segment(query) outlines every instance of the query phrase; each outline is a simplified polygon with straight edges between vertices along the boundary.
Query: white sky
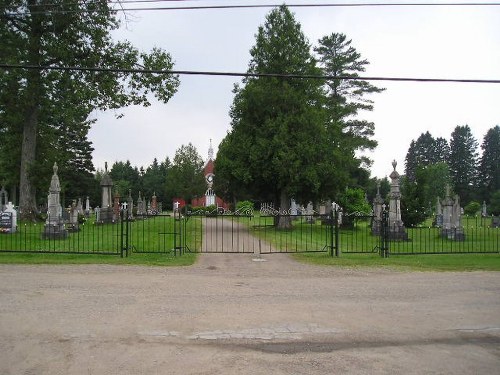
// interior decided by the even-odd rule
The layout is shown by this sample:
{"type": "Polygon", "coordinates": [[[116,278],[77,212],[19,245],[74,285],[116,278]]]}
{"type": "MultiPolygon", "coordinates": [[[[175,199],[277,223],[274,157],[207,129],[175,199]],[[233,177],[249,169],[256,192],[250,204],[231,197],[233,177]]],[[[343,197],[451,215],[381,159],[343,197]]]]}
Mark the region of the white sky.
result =
{"type": "MultiPolygon", "coordinates": [[[[359,53],[371,63],[364,76],[476,79],[500,79],[500,6],[486,7],[405,7],[291,8],[310,43],[316,45],[319,38],[337,31],[346,34],[359,53]]],[[[167,104],[154,101],[149,108],[131,107],[123,109],[124,117],[116,120],[113,112],[95,114],[98,120],[88,135],[95,148],[93,155],[96,168],[104,168],[104,162],[129,161],[135,166],[149,166],[155,157],[162,162],[167,156],[172,159],[179,146],[191,142],[206,160],[210,137],[215,150],[230,128],[229,110],[233,99],[232,87],[241,80],[235,77],[181,76],[179,90],[167,104]]],[[[500,123],[500,84],[377,82],[387,90],[373,96],[375,111],[361,115],[375,123],[375,138],[380,144],[369,156],[373,159],[372,176],[383,177],[392,172],[391,161],[396,158],[399,173],[404,172],[404,159],[411,141],[427,130],[435,137],[449,138],[455,126],[468,124],[480,145],[487,130],[500,123]]],[[[114,35],[119,40],[127,39],[142,51],[157,46],[171,53],[175,62],[174,70],[246,72],[250,58],[249,50],[255,43],[255,35],[271,8],[253,9],[151,11],[135,11],[114,35]]],[[[183,1],[181,5],[262,4],[275,4],[281,1],[199,1],[183,1]]],[[[150,6],[176,6],[170,1],[150,6]]],[[[314,1],[290,0],[285,3],[294,4],[314,1]]],[[[335,3],[339,0],[324,0],[317,3],[335,3]]]]}

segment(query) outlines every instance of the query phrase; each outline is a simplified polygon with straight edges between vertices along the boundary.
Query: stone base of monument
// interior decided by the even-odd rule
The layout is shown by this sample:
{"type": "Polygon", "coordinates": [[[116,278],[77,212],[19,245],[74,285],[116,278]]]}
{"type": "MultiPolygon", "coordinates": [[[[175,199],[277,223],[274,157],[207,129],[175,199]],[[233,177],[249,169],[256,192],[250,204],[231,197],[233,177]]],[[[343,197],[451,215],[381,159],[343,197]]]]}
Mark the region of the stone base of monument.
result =
{"type": "Polygon", "coordinates": [[[98,221],[97,219],[96,224],[102,224],[113,223],[115,222],[113,208],[109,207],[105,208],[101,208],[100,211],[98,221]]]}
{"type": "Polygon", "coordinates": [[[66,227],[67,231],[71,233],[78,232],[80,229],[78,224],[67,224],[66,227]]]}
{"type": "Polygon", "coordinates": [[[492,216],[492,220],[491,225],[492,228],[499,228],[500,226],[500,216],[492,216]]]}
{"type": "Polygon", "coordinates": [[[464,233],[462,228],[443,228],[441,231],[441,237],[444,238],[455,241],[465,241],[465,233],[464,233]]]}
{"type": "Polygon", "coordinates": [[[389,239],[391,240],[408,241],[409,239],[404,226],[391,226],[389,230],[389,239]]]}
{"type": "Polygon", "coordinates": [[[375,219],[374,220],[372,224],[371,231],[372,235],[377,236],[379,236],[382,232],[382,224],[381,220],[375,219]]]}
{"type": "Polygon", "coordinates": [[[67,238],[69,232],[65,229],[64,224],[47,224],[44,226],[44,230],[42,234],[42,239],[63,239],[67,238]]]}

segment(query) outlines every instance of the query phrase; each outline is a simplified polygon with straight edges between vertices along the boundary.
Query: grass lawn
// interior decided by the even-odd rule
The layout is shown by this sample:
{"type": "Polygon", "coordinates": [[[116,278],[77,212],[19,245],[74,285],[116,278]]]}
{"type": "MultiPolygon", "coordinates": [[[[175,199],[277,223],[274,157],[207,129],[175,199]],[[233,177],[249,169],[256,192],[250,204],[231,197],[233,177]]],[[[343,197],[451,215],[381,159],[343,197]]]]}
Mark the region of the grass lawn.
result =
{"type": "Polygon", "coordinates": [[[376,254],[342,254],[338,258],[332,257],[325,253],[299,253],[292,256],[300,262],[329,266],[335,266],[347,268],[364,268],[369,267],[384,268],[405,271],[477,271],[481,270],[488,271],[500,271],[500,254],[456,254],[450,255],[446,254],[430,255],[413,255],[391,256],[388,258],[383,258],[376,254]]]}
{"type": "Polygon", "coordinates": [[[123,258],[119,256],[80,254],[58,254],[36,253],[0,253],[0,264],[103,264],[126,265],[163,266],[188,266],[195,263],[197,255],[194,253],[186,253],[181,256],[174,256],[171,254],[133,254],[123,258]]]}

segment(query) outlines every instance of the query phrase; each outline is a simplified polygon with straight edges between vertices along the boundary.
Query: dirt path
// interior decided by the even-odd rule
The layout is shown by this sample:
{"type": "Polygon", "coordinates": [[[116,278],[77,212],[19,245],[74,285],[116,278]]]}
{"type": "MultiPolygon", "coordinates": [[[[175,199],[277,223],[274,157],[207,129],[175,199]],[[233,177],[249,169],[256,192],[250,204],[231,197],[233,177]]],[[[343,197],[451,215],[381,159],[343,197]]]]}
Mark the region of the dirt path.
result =
{"type": "Polygon", "coordinates": [[[270,244],[250,234],[247,226],[231,219],[219,218],[203,218],[204,236],[202,241],[201,252],[206,253],[253,253],[257,254],[265,251],[270,253],[274,250],[270,244]]]}
{"type": "Polygon", "coordinates": [[[202,254],[195,267],[173,268],[95,265],[81,266],[22,266],[0,265],[0,374],[350,374],[499,374],[500,363],[500,272],[443,273],[406,273],[381,270],[349,270],[298,264],[285,255],[278,254],[261,257],[266,261],[256,261],[253,254],[202,254]]]}

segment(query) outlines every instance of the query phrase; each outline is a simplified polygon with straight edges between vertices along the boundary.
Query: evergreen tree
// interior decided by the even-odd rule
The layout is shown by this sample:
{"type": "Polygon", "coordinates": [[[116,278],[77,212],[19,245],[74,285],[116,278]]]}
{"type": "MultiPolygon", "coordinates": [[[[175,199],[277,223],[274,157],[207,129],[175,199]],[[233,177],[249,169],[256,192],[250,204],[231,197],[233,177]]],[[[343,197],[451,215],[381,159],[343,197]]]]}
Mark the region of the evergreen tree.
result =
{"type": "Polygon", "coordinates": [[[327,126],[333,134],[332,145],[342,149],[340,155],[344,156],[343,168],[347,170],[350,163],[354,169],[361,165],[369,166],[370,160],[356,156],[356,151],[361,151],[366,149],[373,150],[378,143],[372,139],[374,132],[374,123],[359,118],[359,111],[373,111],[373,101],[367,98],[368,94],[381,93],[384,89],[375,86],[366,81],[355,79],[342,79],[336,77],[343,77],[358,78],[360,73],[364,72],[369,62],[361,58],[361,54],[351,45],[352,41],[347,39],[346,35],[339,33],[334,33],[319,39],[319,46],[315,48],[323,74],[334,78],[326,82],[325,88],[326,92],[328,113],[327,126]]]}
{"type": "Polygon", "coordinates": [[[443,162],[447,162],[449,153],[449,149],[448,142],[443,138],[434,139],[428,131],[419,136],[416,141],[412,140],[405,158],[405,174],[413,183],[416,179],[416,173],[418,169],[437,163],[443,162]]]}
{"type": "MultiPolygon", "coordinates": [[[[251,191],[254,199],[272,201],[283,209],[288,209],[292,196],[298,201],[316,200],[328,188],[332,188],[334,181],[330,178],[334,171],[332,159],[333,149],[329,146],[325,126],[325,112],[323,108],[321,84],[318,80],[281,77],[250,77],[243,81],[244,86],[235,88],[235,96],[231,112],[232,122],[230,131],[219,147],[216,164],[217,178],[227,181],[236,194],[244,194],[251,191]]],[[[256,38],[256,45],[252,47],[248,73],[259,73],[316,75],[320,73],[310,52],[310,46],[292,13],[284,5],[273,10],[267,15],[265,24],[259,28],[256,38]]],[[[283,219],[277,224],[284,229],[291,224],[283,219]]]]}
{"type": "Polygon", "coordinates": [[[500,126],[498,125],[488,130],[484,138],[482,144],[481,143],[482,154],[479,167],[479,180],[481,184],[483,199],[489,201],[490,199],[490,194],[500,189],[500,126]]]}
{"type": "Polygon", "coordinates": [[[129,160],[125,162],[118,161],[114,163],[111,168],[109,174],[114,184],[114,189],[113,193],[117,192],[123,199],[129,196],[129,189],[134,199],[138,194],[140,187],[140,178],[139,173],[137,168],[132,166],[129,160]]]}
{"type": "Polygon", "coordinates": [[[477,185],[478,147],[478,143],[472,134],[469,125],[456,127],[451,135],[450,148],[449,164],[451,180],[453,185],[453,189],[459,196],[464,205],[468,203],[473,198],[475,185],[477,185]]]}

